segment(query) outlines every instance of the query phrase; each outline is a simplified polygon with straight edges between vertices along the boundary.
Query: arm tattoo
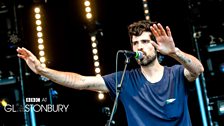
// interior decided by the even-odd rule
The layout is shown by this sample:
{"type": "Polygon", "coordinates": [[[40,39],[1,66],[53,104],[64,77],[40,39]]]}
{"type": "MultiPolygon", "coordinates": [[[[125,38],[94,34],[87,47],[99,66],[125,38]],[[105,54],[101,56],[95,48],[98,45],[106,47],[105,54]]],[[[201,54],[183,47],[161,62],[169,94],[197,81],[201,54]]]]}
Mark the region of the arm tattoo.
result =
{"type": "Polygon", "coordinates": [[[182,54],[177,55],[177,56],[180,60],[180,62],[183,62],[185,64],[190,64],[191,63],[191,59],[188,58],[181,53],[182,54]]]}

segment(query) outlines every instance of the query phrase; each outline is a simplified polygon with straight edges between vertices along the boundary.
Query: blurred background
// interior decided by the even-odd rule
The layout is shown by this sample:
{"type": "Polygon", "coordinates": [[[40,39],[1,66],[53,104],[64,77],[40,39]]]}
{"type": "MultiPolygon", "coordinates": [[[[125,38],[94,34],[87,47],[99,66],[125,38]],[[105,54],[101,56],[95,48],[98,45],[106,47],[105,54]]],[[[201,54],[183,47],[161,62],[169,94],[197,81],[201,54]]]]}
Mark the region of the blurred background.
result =
{"type": "MultiPolygon", "coordinates": [[[[213,125],[218,126],[224,125],[224,60],[223,56],[224,52],[224,18],[222,14],[224,11],[224,4],[223,0],[126,0],[119,1],[113,0],[68,0],[64,1],[58,0],[0,0],[0,103],[0,126],[51,126],[59,124],[87,126],[91,125],[104,126],[109,118],[113,105],[113,101],[108,94],[104,94],[100,92],[84,91],[67,88],[56,84],[41,76],[36,75],[28,68],[23,60],[17,58],[16,47],[25,47],[33,52],[40,60],[43,65],[57,70],[75,72],[85,75],[95,75],[99,76],[115,72],[116,54],[118,50],[131,50],[130,43],[127,30],[127,26],[134,21],[146,19],[146,20],[159,22],[163,25],[171,28],[173,36],[176,46],[182,50],[195,56],[201,60],[205,68],[205,72],[191,85],[189,97],[189,108],[193,126],[213,125]],[[43,110],[40,105],[47,106],[54,106],[55,112],[50,111],[49,107],[43,110]],[[57,111],[61,104],[62,111],[57,111]],[[67,111],[64,110],[67,105],[68,107],[67,111]],[[35,107],[26,106],[31,104],[35,107]],[[8,105],[7,111],[4,107],[8,105]]],[[[118,108],[114,117],[115,125],[120,126],[126,126],[126,119],[122,104],[119,103],[118,108]]],[[[161,63],[168,66],[173,65],[177,61],[161,55],[161,63]]],[[[118,61],[118,70],[123,70],[124,64],[124,58],[120,57],[118,61]]],[[[131,60],[128,68],[138,67],[135,61],[131,60]]]]}

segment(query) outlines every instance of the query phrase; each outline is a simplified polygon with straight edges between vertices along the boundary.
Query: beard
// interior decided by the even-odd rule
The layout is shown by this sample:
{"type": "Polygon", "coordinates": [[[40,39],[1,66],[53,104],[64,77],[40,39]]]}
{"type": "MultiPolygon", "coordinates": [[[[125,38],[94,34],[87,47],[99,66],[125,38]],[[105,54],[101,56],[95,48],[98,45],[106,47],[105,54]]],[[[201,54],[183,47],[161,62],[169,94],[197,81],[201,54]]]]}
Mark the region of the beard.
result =
{"type": "Polygon", "coordinates": [[[151,57],[144,55],[146,56],[142,59],[137,61],[139,65],[143,66],[147,66],[151,64],[156,60],[157,56],[157,52],[155,50],[154,55],[150,56],[151,57]]]}

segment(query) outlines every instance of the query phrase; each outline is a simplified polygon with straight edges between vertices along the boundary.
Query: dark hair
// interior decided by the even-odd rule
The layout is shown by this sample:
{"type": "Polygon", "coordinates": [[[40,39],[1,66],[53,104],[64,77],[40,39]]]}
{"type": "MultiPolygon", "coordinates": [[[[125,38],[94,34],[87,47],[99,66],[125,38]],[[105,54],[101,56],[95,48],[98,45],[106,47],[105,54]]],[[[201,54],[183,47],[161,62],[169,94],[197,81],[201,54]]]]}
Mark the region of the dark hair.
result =
{"type": "Polygon", "coordinates": [[[145,20],[139,20],[141,21],[134,22],[128,26],[128,32],[130,39],[130,41],[132,41],[132,37],[133,35],[135,36],[139,36],[144,32],[151,32],[150,27],[152,25],[156,23],[157,22],[153,22],[145,20]]]}

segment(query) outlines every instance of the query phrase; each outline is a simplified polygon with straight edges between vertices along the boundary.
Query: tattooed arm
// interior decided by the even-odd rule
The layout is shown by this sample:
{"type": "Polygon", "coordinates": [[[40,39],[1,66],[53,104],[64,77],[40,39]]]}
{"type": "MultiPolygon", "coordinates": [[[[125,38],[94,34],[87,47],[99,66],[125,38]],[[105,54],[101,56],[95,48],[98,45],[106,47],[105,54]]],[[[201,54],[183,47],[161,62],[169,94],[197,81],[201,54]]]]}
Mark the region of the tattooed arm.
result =
{"type": "Polygon", "coordinates": [[[179,49],[177,48],[175,48],[175,52],[169,55],[172,57],[182,64],[185,68],[184,70],[184,74],[188,81],[194,81],[204,70],[203,66],[199,60],[193,56],[189,54],[185,53],[179,49]]]}
{"type": "Polygon", "coordinates": [[[68,87],[76,89],[85,90],[101,91],[108,92],[108,90],[102,77],[90,76],[83,76],[79,74],[71,72],[66,72],[54,70],[46,67],[42,66],[40,62],[33,53],[28,50],[25,48],[17,48],[18,56],[19,57],[25,60],[25,61],[31,70],[35,73],[46,77],[52,81],[58,84],[68,87]]]}
{"type": "Polygon", "coordinates": [[[157,41],[157,43],[153,41],[151,41],[152,44],[157,50],[159,52],[162,54],[167,55],[172,57],[182,64],[185,67],[184,72],[185,77],[189,80],[187,81],[194,81],[204,70],[203,66],[199,60],[195,57],[189,54],[185,53],[176,47],[174,42],[170,28],[167,25],[164,30],[163,26],[159,23],[157,24],[155,24],[152,26],[150,28],[157,41]]]}
{"type": "Polygon", "coordinates": [[[75,73],[71,72],[67,72],[59,71],[47,68],[45,68],[39,72],[39,74],[44,76],[48,78],[54,82],[61,85],[71,88],[82,90],[86,90],[99,91],[108,92],[108,90],[106,86],[102,77],[92,76],[85,76],[75,73]]]}

